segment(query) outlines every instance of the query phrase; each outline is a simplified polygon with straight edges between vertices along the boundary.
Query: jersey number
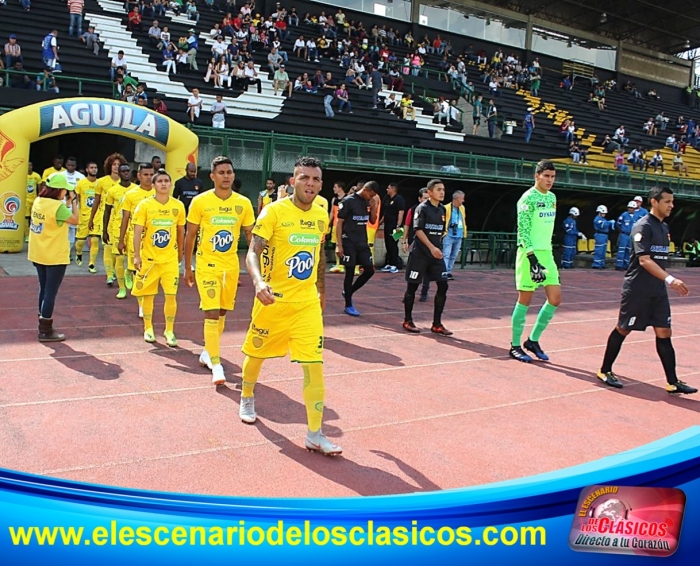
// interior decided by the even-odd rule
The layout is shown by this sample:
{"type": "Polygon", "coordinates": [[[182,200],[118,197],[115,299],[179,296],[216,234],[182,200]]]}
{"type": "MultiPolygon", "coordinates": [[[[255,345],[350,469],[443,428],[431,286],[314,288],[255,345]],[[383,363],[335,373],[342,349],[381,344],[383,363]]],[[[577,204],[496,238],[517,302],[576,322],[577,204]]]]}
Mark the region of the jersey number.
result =
{"type": "Polygon", "coordinates": [[[418,279],[419,275],[419,272],[415,271],[411,271],[409,275],[409,278],[412,279],[418,279]]]}

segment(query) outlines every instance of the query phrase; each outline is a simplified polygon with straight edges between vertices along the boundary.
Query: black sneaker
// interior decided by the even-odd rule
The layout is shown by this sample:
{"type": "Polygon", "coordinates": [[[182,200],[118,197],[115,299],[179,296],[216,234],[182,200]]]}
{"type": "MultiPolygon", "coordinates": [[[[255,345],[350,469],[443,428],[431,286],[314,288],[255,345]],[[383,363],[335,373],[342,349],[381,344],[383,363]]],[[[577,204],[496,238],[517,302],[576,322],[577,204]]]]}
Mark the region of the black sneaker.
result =
{"type": "Polygon", "coordinates": [[[522,347],[518,346],[511,346],[509,352],[509,356],[512,358],[525,363],[529,363],[533,361],[531,357],[523,351],[522,347]]]}
{"type": "Polygon", "coordinates": [[[450,336],[454,334],[452,331],[447,330],[444,326],[440,325],[432,325],[431,328],[431,332],[444,336],[450,336]]]}
{"type": "Polygon", "coordinates": [[[424,293],[426,294],[421,294],[420,298],[419,299],[420,302],[427,302],[428,300],[428,293],[424,293]]]}
{"type": "Polygon", "coordinates": [[[420,333],[420,329],[417,328],[413,322],[414,321],[404,321],[403,323],[403,327],[407,332],[414,333],[420,333]]]}
{"type": "Polygon", "coordinates": [[[697,393],[698,390],[696,388],[689,386],[684,382],[680,380],[673,384],[667,384],[666,389],[668,393],[673,394],[692,394],[697,393]]]}
{"type": "Polygon", "coordinates": [[[541,361],[549,361],[549,357],[544,353],[540,346],[538,342],[527,339],[523,345],[525,349],[531,352],[541,361]]]}
{"type": "Polygon", "coordinates": [[[612,371],[607,372],[597,371],[597,377],[607,385],[614,388],[623,388],[623,385],[612,371]]]}

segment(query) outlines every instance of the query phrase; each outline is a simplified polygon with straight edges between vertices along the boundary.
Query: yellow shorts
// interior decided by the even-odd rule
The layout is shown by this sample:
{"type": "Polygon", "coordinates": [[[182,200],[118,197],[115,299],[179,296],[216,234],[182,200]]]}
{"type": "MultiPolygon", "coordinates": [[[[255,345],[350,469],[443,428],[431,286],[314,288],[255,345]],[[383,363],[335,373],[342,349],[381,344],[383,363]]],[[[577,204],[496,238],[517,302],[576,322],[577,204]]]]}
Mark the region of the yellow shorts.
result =
{"type": "Polygon", "coordinates": [[[88,223],[87,219],[84,223],[81,219],[78,225],[76,235],[76,239],[86,239],[90,234],[88,228],[88,223]]]}
{"type": "Polygon", "coordinates": [[[377,229],[375,228],[367,228],[368,242],[368,243],[371,247],[374,243],[376,238],[377,229]]]}
{"type": "Polygon", "coordinates": [[[120,253],[118,249],[119,235],[118,231],[117,233],[109,232],[108,235],[110,243],[109,245],[111,246],[113,255],[126,255],[120,253]]]}
{"type": "Polygon", "coordinates": [[[195,272],[195,277],[200,297],[200,309],[204,311],[217,310],[223,309],[231,312],[234,308],[238,285],[240,270],[234,269],[227,271],[201,268],[197,265],[195,272]]]}
{"type": "Polygon", "coordinates": [[[158,264],[150,262],[144,262],[140,271],[135,275],[132,293],[133,296],[141,296],[156,295],[160,284],[165,295],[176,295],[180,276],[178,263],[171,262],[158,264]]]}
{"type": "Polygon", "coordinates": [[[319,300],[299,303],[289,303],[279,302],[265,306],[256,299],[252,311],[252,320],[241,351],[250,357],[265,359],[285,356],[289,350],[291,362],[306,363],[321,363],[323,359],[323,318],[319,300]]]}

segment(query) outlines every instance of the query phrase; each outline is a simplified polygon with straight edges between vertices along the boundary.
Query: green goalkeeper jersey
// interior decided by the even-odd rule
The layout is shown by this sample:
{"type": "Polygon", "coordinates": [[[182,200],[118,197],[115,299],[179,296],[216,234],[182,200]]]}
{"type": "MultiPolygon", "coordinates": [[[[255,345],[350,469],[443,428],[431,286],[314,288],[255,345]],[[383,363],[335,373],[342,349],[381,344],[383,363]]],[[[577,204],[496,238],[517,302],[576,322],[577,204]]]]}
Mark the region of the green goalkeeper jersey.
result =
{"type": "Polygon", "coordinates": [[[533,251],[543,250],[552,251],[552,237],[555,224],[556,210],[556,196],[551,192],[543,193],[532,187],[522,195],[517,204],[517,244],[527,253],[533,251]]]}

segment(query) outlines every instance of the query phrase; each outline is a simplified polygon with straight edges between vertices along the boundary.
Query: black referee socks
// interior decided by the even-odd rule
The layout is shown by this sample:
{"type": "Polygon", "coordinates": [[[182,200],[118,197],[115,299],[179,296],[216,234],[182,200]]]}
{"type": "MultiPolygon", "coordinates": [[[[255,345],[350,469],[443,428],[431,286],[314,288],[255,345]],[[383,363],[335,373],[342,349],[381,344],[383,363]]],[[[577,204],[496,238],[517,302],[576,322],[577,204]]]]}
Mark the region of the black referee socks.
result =
{"type": "Polygon", "coordinates": [[[678,380],[676,373],[676,360],[675,351],[672,345],[671,338],[662,338],[656,337],[656,349],[664,370],[668,384],[676,384],[678,380]]]}
{"type": "MultiPolygon", "coordinates": [[[[619,354],[622,345],[626,337],[619,332],[614,328],[609,336],[601,370],[602,373],[607,373],[612,371],[612,366],[614,362],[619,354]]],[[[657,350],[658,348],[658,338],[657,340],[657,350]]]]}

